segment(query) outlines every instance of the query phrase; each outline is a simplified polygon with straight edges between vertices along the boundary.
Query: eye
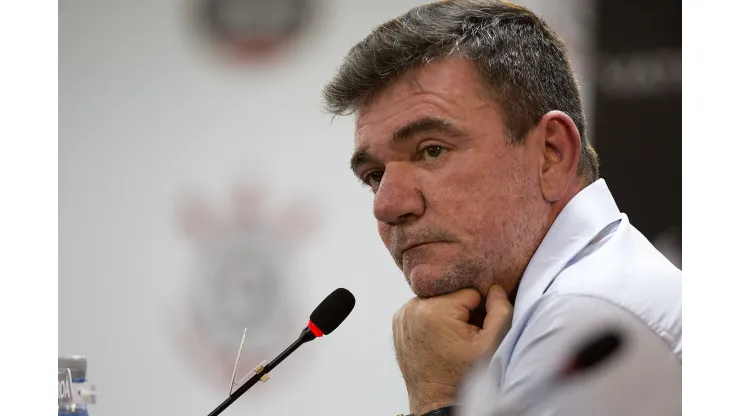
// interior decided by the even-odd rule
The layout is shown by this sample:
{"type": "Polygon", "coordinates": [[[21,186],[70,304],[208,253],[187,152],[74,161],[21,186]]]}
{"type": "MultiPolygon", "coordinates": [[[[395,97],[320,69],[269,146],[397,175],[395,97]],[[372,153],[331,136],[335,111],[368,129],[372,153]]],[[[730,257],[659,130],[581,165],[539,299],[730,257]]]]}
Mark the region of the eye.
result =
{"type": "Polygon", "coordinates": [[[436,159],[442,156],[447,149],[441,146],[437,145],[433,145],[431,146],[427,146],[422,149],[422,156],[426,158],[436,159]]]}
{"type": "Polygon", "coordinates": [[[376,190],[378,186],[379,186],[383,176],[383,171],[372,171],[367,174],[362,178],[362,182],[367,185],[376,190]]]}

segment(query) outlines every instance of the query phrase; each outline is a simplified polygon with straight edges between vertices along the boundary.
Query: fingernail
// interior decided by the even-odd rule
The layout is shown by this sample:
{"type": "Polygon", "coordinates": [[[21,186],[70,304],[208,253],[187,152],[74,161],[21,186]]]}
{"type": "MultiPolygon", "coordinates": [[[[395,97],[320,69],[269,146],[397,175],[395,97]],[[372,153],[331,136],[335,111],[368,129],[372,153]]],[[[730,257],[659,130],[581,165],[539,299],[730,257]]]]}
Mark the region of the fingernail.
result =
{"type": "Polygon", "coordinates": [[[499,285],[494,285],[493,289],[492,290],[493,294],[499,297],[507,297],[506,293],[503,288],[499,285]]]}

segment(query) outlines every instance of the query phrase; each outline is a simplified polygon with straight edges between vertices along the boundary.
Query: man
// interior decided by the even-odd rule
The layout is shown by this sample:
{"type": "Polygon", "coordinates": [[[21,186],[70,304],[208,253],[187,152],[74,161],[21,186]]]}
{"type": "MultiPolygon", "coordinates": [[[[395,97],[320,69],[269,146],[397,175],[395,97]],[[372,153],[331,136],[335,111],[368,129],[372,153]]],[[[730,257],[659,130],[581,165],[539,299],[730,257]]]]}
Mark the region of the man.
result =
{"type": "Polygon", "coordinates": [[[374,211],[380,236],[417,297],[402,307],[394,317],[393,329],[397,359],[406,384],[412,414],[447,415],[455,404],[468,414],[487,412],[502,401],[513,401],[531,414],[566,415],[659,415],[680,413],[681,361],[681,274],[620,213],[599,171],[597,157],[585,136],[585,123],[579,91],[562,42],[539,18],[524,8],[500,1],[443,1],[421,6],[380,26],[350,50],[336,76],[323,90],[327,108],[336,115],[356,114],[356,150],[350,161],[355,175],[374,192],[374,211]],[[581,375],[581,383],[547,382],[585,340],[607,327],[619,331],[623,348],[599,372],[581,375]],[[486,360],[485,372],[464,377],[478,360],[486,360]],[[474,318],[481,309],[486,313],[482,323],[474,318]]]}

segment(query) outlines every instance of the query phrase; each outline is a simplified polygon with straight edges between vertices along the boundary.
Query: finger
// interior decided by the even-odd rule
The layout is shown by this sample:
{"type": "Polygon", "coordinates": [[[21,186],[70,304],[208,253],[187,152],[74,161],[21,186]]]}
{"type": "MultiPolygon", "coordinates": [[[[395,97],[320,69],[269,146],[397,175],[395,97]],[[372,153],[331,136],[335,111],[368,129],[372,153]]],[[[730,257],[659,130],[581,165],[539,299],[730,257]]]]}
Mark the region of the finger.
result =
{"type": "Polygon", "coordinates": [[[478,290],[471,288],[465,288],[443,295],[435,297],[441,301],[442,301],[460,305],[465,307],[469,310],[472,310],[478,307],[481,303],[482,297],[478,290]]]}
{"type": "Polygon", "coordinates": [[[404,315],[404,308],[400,308],[394,315],[393,318],[392,327],[392,331],[394,344],[394,348],[398,350],[399,346],[400,340],[402,340],[404,336],[403,331],[403,325],[402,323],[404,318],[403,313],[404,315]]]}
{"type": "Polygon", "coordinates": [[[481,303],[482,299],[481,295],[476,289],[466,288],[444,295],[439,296],[435,298],[437,301],[451,306],[450,311],[452,316],[457,319],[466,321],[469,319],[471,311],[475,310],[481,303]]]}
{"type": "Polygon", "coordinates": [[[483,323],[483,331],[488,332],[497,333],[501,331],[507,331],[511,324],[513,308],[505,292],[502,287],[498,285],[494,285],[490,289],[486,298],[486,316],[483,323]]]}

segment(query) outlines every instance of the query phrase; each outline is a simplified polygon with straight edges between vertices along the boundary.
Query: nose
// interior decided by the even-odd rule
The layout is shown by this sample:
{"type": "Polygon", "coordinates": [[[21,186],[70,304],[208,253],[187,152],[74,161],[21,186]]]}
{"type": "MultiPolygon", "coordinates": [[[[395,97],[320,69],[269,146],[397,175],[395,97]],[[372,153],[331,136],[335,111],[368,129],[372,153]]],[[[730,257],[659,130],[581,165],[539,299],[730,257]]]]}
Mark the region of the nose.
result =
{"type": "Polygon", "coordinates": [[[375,194],[373,211],[376,219],[385,224],[393,225],[410,222],[424,214],[425,208],[425,202],[417,180],[414,175],[411,166],[405,166],[399,163],[391,163],[387,165],[380,184],[375,194]]]}

